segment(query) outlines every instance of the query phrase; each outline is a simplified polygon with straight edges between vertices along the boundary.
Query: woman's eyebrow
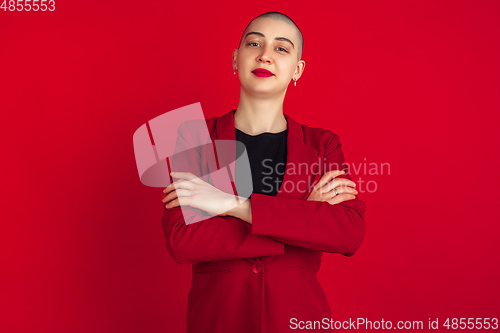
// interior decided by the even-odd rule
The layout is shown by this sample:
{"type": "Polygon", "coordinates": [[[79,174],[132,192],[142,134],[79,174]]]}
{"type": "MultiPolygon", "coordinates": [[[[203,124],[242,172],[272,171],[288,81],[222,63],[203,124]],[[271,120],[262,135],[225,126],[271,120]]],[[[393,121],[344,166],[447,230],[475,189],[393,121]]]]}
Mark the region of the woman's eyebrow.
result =
{"type": "MultiPolygon", "coordinates": [[[[292,46],[294,49],[294,45],[292,41],[287,38],[283,37],[276,37],[275,40],[284,41],[289,42],[292,46]]],[[[263,37],[265,37],[265,35],[259,32],[250,32],[245,35],[245,39],[250,35],[257,35],[263,37]]]]}

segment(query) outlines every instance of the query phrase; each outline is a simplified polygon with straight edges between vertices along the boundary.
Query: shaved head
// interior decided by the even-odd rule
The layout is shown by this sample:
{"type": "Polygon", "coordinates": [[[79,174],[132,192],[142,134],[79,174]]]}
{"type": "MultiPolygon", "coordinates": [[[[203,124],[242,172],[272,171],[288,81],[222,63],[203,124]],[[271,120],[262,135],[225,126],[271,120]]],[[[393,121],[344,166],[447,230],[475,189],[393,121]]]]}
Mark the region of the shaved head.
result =
{"type": "Polygon", "coordinates": [[[240,40],[239,46],[238,49],[240,47],[244,37],[248,31],[248,29],[251,23],[255,20],[259,18],[266,18],[264,17],[275,19],[273,20],[278,20],[283,21],[295,27],[296,31],[297,31],[298,47],[297,51],[298,55],[298,60],[301,60],[303,47],[303,38],[302,34],[300,30],[293,20],[291,18],[284,14],[279,12],[266,12],[254,18],[246,27],[244,31],[240,40]]]}

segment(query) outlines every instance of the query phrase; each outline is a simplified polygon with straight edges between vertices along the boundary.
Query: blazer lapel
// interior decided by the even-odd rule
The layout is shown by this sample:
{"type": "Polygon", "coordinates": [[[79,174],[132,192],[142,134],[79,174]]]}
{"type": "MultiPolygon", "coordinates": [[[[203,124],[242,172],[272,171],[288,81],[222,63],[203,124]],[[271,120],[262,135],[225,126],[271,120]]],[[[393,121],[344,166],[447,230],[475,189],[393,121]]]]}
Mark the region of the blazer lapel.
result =
{"type": "Polygon", "coordinates": [[[287,163],[283,180],[279,190],[276,196],[280,197],[296,199],[306,199],[312,189],[311,184],[321,171],[316,169],[311,169],[315,166],[312,164],[316,162],[319,168],[322,157],[320,157],[317,150],[305,144],[303,131],[301,125],[285,113],[288,124],[287,151],[287,163]]]}
{"type": "MultiPolygon", "coordinates": [[[[322,170],[317,170],[322,164],[322,159],[317,150],[305,144],[302,126],[294,120],[289,115],[284,114],[288,124],[287,145],[287,159],[284,179],[276,196],[285,198],[300,199],[306,199],[311,191],[313,182],[321,175],[322,170]],[[315,170],[314,165],[317,165],[315,170]]],[[[212,135],[212,140],[216,142],[215,146],[220,166],[229,165],[231,174],[232,181],[234,181],[234,171],[236,152],[236,140],[234,120],[235,108],[217,119],[215,135],[212,135]],[[224,145],[220,145],[214,140],[227,140],[235,144],[224,143],[224,145]],[[217,152],[224,150],[223,155],[217,152]]],[[[209,165],[215,166],[215,163],[209,163],[209,165]]]]}

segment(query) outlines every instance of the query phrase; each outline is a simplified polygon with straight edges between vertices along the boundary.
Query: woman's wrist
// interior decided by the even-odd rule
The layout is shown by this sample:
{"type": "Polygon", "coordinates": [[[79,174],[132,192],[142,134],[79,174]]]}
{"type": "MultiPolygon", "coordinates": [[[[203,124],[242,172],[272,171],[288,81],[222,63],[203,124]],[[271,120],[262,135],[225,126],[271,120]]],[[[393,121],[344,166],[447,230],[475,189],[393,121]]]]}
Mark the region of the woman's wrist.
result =
{"type": "Polygon", "coordinates": [[[228,211],[226,214],[240,219],[252,225],[251,199],[249,198],[238,197],[238,199],[240,203],[240,204],[228,211]]]}

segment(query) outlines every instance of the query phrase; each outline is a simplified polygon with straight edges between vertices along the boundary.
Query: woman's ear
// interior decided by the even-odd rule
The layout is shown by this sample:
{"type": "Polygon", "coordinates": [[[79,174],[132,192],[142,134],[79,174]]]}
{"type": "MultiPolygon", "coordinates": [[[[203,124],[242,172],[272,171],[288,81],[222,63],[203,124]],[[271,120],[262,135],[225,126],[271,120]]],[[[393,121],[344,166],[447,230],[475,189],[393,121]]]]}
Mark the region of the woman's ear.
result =
{"type": "Polygon", "coordinates": [[[306,64],[304,60],[299,60],[301,61],[298,61],[294,75],[294,76],[297,80],[302,74],[305,68],[305,64],[306,64]]]}

